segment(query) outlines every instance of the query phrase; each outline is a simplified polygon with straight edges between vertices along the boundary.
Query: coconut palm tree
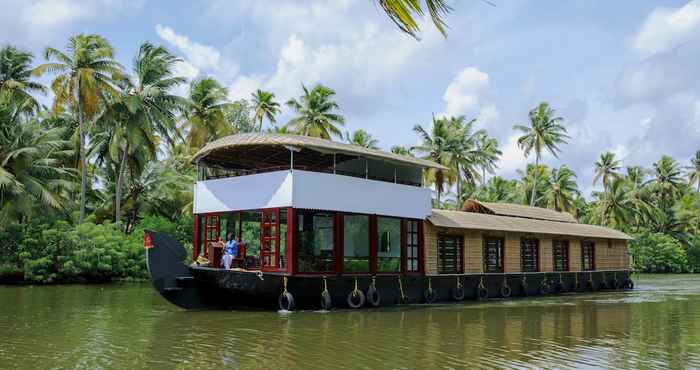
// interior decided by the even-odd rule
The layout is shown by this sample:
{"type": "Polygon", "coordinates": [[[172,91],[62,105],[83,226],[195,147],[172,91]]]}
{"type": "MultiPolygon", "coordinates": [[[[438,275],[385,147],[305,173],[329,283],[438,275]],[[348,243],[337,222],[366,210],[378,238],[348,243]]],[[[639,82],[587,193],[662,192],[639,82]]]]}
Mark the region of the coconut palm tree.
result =
{"type": "Polygon", "coordinates": [[[376,0],[378,5],[382,8],[387,15],[396,25],[402,31],[416,38],[420,28],[416,18],[422,18],[425,14],[422,3],[424,3],[435,27],[445,36],[447,26],[443,18],[452,10],[447,1],[443,0],[408,0],[376,0]]]}
{"type": "Polygon", "coordinates": [[[182,98],[172,93],[173,89],[186,80],[182,77],[174,76],[175,65],[181,61],[162,47],[157,47],[147,42],[142,44],[134,60],[133,76],[119,81],[120,94],[105,111],[102,124],[114,127],[106,138],[108,143],[110,158],[118,165],[115,195],[115,223],[121,223],[121,196],[128,163],[139,164],[135,166],[129,166],[133,172],[138,172],[145,165],[144,161],[156,159],[157,147],[161,139],[173,145],[174,141],[173,136],[176,131],[176,113],[184,108],[185,102],[182,98]]]}
{"type": "MultiPolygon", "coordinates": [[[[533,151],[535,155],[535,168],[538,168],[542,153],[545,149],[556,158],[560,150],[559,145],[567,143],[568,136],[565,129],[562,125],[563,118],[555,116],[555,111],[551,108],[547,102],[542,102],[535,108],[529,112],[529,118],[530,122],[529,126],[523,125],[515,125],[514,129],[523,133],[518,139],[518,145],[523,151],[527,158],[533,151]]],[[[535,192],[537,188],[536,184],[532,188],[532,193],[530,197],[530,205],[534,206],[535,198],[535,192]]]]}
{"type": "Polygon", "coordinates": [[[342,138],[342,133],[336,125],[343,125],[345,121],[343,116],[333,111],[339,110],[339,106],[334,99],[335,91],[318,83],[310,90],[302,85],[303,94],[298,98],[292,98],[285,104],[296,112],[297,116],[288,122],[287,126],[294,132],[302,135],[329,139],[333,136],[342,138]]]}
{"type": "Polygon", "coordinates": [[[423,158],[451,168],[448,170],[436,168],[432,168],[424,172],[425,179],[425,183],[430,184],[435,186],[437,197],[437,206],[440,207],[441,195],[445,189],[445,185],[451,186],[458,175],[453,167],[450,167],[452,150],[453,146],[452,142],[452,137],[453,131],[448,120],[443,118],[437,119],[433,116],[432,126],[429,131],[419,125],[414,126],[413,130],[417,133],[421,141],[420,145],[410,148],[420,154],[423,158]]]}
{"type": "Polygon", "coordinates": [[[615,154],[611,152],[606,152],[601,154],[600,158],[595,164],[595,175],[593,179],[593,185],[595,185],[598,181],[602,179],[602,183],[605,190],[608,188],[612,180],[619,177],[619,171],[621,167],[619,160],[615,159],[615,154]]]}
{"type": "Polygon", "coordinates": [[[400,155],[409,156],[413,157],[414,156],[412,152],[411,153],[411,148],[409,148],[399,145],[395,145],[390,148],[391,153],[400,155]]]}
{"type": "Polygon", "coordinates": [[[68,201],[65,192],[73,189],[75,170],[62,166],[62,157],[70,154],[65,141],[61,139],[62,133],[60,128],[44,129],[40,123],[35,120],[24,122],[20,118],[23,112],[15,105],[4,99],[0,99],[0,120],[3,124],[0,133],[0,219],[27,217],[40,207],[51,209],[62,209],[68,201]]]}
{"type": "Polygon", "coordinates": [[[518,184],[517,180],[506,180],[498,176],[492,177],[474,193],[474,198],[481,201],[490,202],[504,202],[513,203],[517,201],[517,196],[516,198],[518,184]]]}
{"type": "Polygon", "coordinates": [[[219,82],[212,78],[208,77],[192,81],[190,85],[189,92],[183,114],[182,128],[187,134],[187,141],[191,149],[196,151],[202,147],[208,142],[230,134],[235,131],[227,119],[226,112],[232,108],[232,103],[227,101],[228,91],[219,82]]]}
{"type": "Polygon", "coordinates": [[[262,132],[262,125],[263,119],[267,118],[272,123],[276,122],[275,116],[280,112],[280,104],[274,100],[275,95],[272,93],[258,89],[256,92],[251,94],[254,110],[254,120],[258,122],[259,126],[259,132],[262,132]]]}
{"type": "Polygon", "coordinates": [[[546,207],[545,196],[548,190],[549,185],[548,181],[551,175],[550,169],[545,165],[539,165],[529,164],[525,172],[518,170],[518,174],[520,175],[519,194],[523,204],[528,204],[531,206],[539,206],[546,207]]]}
{"type": "Polygon", "coordinates": [[[32,54],[25,51],[19,50],[12,46],[0,47],[0,95],[4,95],[8,97],[9,101],[16,102],[21,102],[27,113],[35,113],[39,110],[40,104],[33,98],[32,93],[38,93],[45,94],[47,89],[41,84],[32,80],[32,73],[33,69],[31,65],[33,58],[32,54]]]}
{"type": "Polygon", "coordinates": [[[373,138],[371,134],[366,131],[362,129],[358,129],[351,134],[347,131],[345,135],[345,139],[347,143],[356,145],[372,149],[379,149],[379,143],[377,139],[373,138]]]}
{"type": "Polygon", "coordinates": [[[498,139],[490,137],[484,131],[484,135],[480,135],[477,145],[479,152],[483,153],[481,162],[479,165],[482,171],[482,176],[481,180],[482,184],[485,184],[487,180],[486,175],[487,172],[493,174],[497,167],[497,162],[502,153],[498,147],[498,139]]]}
{"type": "Polygon", "coordinates": [[[621,228],[627,223],[631,213],[629,201],[626,192],[623,179],[617,178],[611,182],[608,191],[600,193],[593,193],[597,199],[597,203],[594,212],[594,217],[599,221],[602,226],[621,228]]]}
{"type": "Polygon", "coordinates": [[[700,149],[695,154],[695,155],[691,160],[691,166],[686,167],[689,184],[696,187],[696,192],[700,195],[700,149]]]}
{"type": "Polygon", "coordinates": [[[87,182],[86,140],[87,130],[86,124],[93,121],[103,108],[105,100],[108,96],[117,96],[118,92],[113,84],[114,80],[120,78],[122,68],[114,59],[114,50],[107,40],[98,35],[89,35],[79,34],[70,38],[65,52],[50,47],[46,49],[44,55],[48,62],[37,67],[34,71],[38,76],[48,72],[56,75],[51,85],[55,97],[53,107],[54,112],[59,112],[67,108],[77,117],[78,125],[81,179],[80,194],[80,223],[85,219],[85,209],[87,182]]]}
{"type": "Polygon", "coordinates": [[[658,194],[661,202],[661,206],[665,209],[670,208],[670,203],[679,192],[683,186],[682,173],[679,164],[671,157],[664,155],[659,161],[653,164],[653,178],[649,181],[653,187],[653,191],[658,194]]]}
{"type": "Polygon", "coordinates": [[[549,186],[545,194],[547,205],[547,207],[558,211],[568,212],[573,214],[576,212],[575,207],[575,198],[580,195],[576,181],[576,176],[575,172],[563,164],[559,169],[552,169],[549,180],[549,186]]]}

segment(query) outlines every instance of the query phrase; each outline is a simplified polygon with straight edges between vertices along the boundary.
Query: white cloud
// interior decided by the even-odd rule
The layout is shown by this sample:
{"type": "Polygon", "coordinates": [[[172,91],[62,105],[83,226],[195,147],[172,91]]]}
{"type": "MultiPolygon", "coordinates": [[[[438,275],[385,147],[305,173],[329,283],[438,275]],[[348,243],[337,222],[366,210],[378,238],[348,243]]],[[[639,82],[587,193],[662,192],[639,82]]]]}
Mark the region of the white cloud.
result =
{"type": "Polygon", "coordinates": [[[181,52],[182,52],[189,63],[196,68],[203,70],[215,71],[220,69],[221,58],[221,54],[216,48],[198,43],[191,40],[186,36],[177,33],[172,28],[158,24],[154,27],[159,37],[177,48],[181,52]]]}
{"type": "Polygon", "coordinates": [[[249,99],[251,94],[261,87],[261,83],[260,79],[263,77],[255,77],[239,76],[229,88],[229,99],[234,101],[242,99],[249,99]]]}
{"type": "Polygon", "coordinates": [[[625,159],[629,154],[629,151],[626,146],[622,144],[618,144],[613,148],[608,151],[612,152],[615,156],[616,158],[617,159],[621,161],[625,159]]]}
{"type": "Polygon", "coordinates": [[[649,55],[670,50],[698,36],[700,29],[700,1],[696,0],[690,2],[679,8],[672,8],[660,7],[653,10],[644,23],[634,40],[633,47],[639,52],[645,55],[649,55]]]}
{"type": "Polygon", "coordinates": [[[524,156],[523,152],[519,147],[517,142],[519,135],[515,134],[509,137],[506,144],[501,147],[502,154],[498,163],[498,173],[503,176],[510,177],[514,176],[518,170],[524,170],[528,162],[528,158],[524,156]]]}
{"type": "Polygon", "coordinates": [[[494,104],[490,104],[485,106],[480,110],[477,122],[478,122],[481,127],[487,128],[491,124],[496,123],[500,116],[500,112],[494,104]]]}
{"type": "Polygon", "coordinates": [[[445,115],[452,116],[462,115],[472,110],[477,108],[482,98],[489,86],[489,75],[481,71],[475,67],[464,67],[457,75],[454,79],[448,86],[443,95],[443,100],[446,102],[445,115]]]}

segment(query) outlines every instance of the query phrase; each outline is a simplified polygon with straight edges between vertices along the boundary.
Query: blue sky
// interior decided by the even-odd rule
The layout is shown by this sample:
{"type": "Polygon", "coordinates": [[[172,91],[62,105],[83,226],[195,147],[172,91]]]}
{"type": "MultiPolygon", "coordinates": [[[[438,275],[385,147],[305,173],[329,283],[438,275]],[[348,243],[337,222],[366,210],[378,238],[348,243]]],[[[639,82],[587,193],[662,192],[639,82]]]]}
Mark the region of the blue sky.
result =
{"type": "MultiPolygon", "coordinates": [[[[498,173],[511,178],[527,163],[516,146],[513,125],[527,122],[527,111],[544,99],[564,118],[572,139],[557,159],[547,155],[545,163],[556,166],[565,164],[573,168],[586,195],[592,190],[593,165],[602,151],[611,150],[627,165],[650,165],[664,153],[686,163],[700,145],[700,1],[543,1],[493,0],[495,8],[480,0],[453,2],[454,11],[447,19],[451,29],[446,40],[425,22],[420,42],[399,32],[369,0],[189,1],[57,0],[0,0],[0,44],[11,43],[40,55],[45,46],[64,47],[69,36],[77,32],[102,34],[112,42],[122,63],[128,67],[140,43],[147,40],[164,45],[185,59],[178,69],[186,77],[213,75],[229,87],[231,98],[247,97],[256,87],[273,91],[281,101],[299,94],[301,84],[323,83],[335,89],[347,123],[344,130],[365,129],[378,138],[384,149],[396,144],[411,145],[417,142],[411,128],[416,124],[429,125],[433,114],[461,114],[479,119],[479,126],[498,138],[504,153],[498,173]]],[[[291,115],[286,109],[279,120],[284,123],[291,115]]]]}

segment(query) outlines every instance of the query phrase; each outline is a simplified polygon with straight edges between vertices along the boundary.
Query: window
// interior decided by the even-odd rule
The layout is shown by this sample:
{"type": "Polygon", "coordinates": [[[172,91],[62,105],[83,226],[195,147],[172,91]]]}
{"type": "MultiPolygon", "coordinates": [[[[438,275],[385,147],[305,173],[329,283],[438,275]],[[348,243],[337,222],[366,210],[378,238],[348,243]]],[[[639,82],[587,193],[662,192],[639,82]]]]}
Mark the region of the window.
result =
{"type": "Polygon", "coordinates": [[[438,237],[438,272],[442,274],[451,273],[463,273],[463,268],[462,253],[463,239],[462,237],[442,235],[438,237]]]}
{"type": "MultiPolygon", "coordinates": [[[[254,211],[241,211],[241,233],[240,237],[242,242],[245,243],[247,256],[259,256],[260,252],[261,224],[261,212],[258,210],[254,211]]],[[[255,267],[259,265],[259,260],[258,260],[250,267],[255,267]]]]}
{"type": "Polygon", "coordinates": [[[569,271],[569,245],[568,241],[562,240],[553,240],[553,265],[554,271],[569,271]]]}
{"type": "Polygon", "coordinates": [[[395,218],[377,217],[377,272],[400,272],[401,258],[401,219],[395,218]]]}
{"type": "Polygon", "coordinates": [[[538,239],[532,239],[523,238],[521,241],[521,266],[522,272],[535,272],[539,271],[539,243],[538,239]]]}
{"type": "Polygon", "coordinates": [[[412,220],[405,220],[406,244],[406,272],[418,272],[419,270],[419,225],[418,221],[412,220]]]}
{"type": "Polygon", "coordinates": [[[582,271],[590,271],[595,270],[595,261],[594,263],[595,255],[595,244],[590,241],[584,241],[581,243],[582,271]]]}
{"type": "Polygon", "coordinates": [[[295,246],[297,246],[297,270],[300,272],[327,272],[334,271],[335,258],[334,253],[334,214],[327,212],[308,210],[298,210],[297,215],[297,233],[295,246]]]}
{"type": "Polygon", "coordinates": [[[369,272],[369,259],[370,255],[369,238],[369,217],[365,215],[343,215],[343,247],[344,251],[343,268],[344,272],[369,272]]]}
{"type": "Polygon", "coordinates": [[[504,243],[502,238],[485,238],[484,243],[484,255],[483,253],[484,269],[483,269],[485,273],[504,273],[504,258],[503,247],[504,243]]]}

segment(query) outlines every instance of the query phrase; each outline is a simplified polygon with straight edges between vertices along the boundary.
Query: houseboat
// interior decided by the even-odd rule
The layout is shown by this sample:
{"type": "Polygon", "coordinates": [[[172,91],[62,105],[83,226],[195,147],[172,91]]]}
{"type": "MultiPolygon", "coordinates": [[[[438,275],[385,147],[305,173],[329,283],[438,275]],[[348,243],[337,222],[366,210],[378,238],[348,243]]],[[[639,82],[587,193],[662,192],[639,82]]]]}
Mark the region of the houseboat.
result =
{"type": "Polygon", "coordinates": [[[281,134],[237,134],[209,143],[194,156],[198,176],[194,189],[194,236],[191,263],[184,247],[166,235],[146,231],[144,244],[153,285],[169,302],[184,308],[227,308],[234,307],[326,309],[333,307],[357,308],[413,303],[457,302],[467,300],[634,288],[630,276],[629,235],[609,228],[578,223],[572,215],[548,209],[468,200],[461,211],[431,209],[431,189],[423,183],[425,170],[446,169],[438,163],[318,138],[281,134]],[[238,253],[229,268],[221,267],[223,240],[237,240],[238,253]]]}

